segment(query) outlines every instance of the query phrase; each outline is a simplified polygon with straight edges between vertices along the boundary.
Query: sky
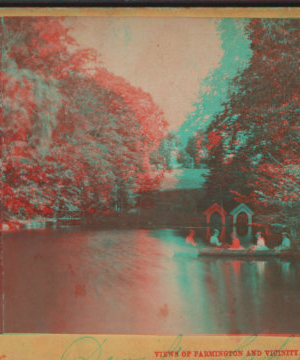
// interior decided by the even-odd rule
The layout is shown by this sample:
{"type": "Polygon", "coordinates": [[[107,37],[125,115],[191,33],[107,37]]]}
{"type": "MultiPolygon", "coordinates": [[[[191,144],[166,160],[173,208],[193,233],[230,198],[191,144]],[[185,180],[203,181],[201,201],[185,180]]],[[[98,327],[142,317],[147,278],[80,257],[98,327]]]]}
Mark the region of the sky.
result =
{"type": "Polygon", "coordinates": [[[224,105],[228,100],[230,96],[229,87],[233,78],[243,71],[244,68],[247,67],[252,56],[252,53],[250,40],[245,31],[247,19],[224,18],[217,26],[220,36],[223,53],[222,57],[218,65],[200,84],[198,97],[193,106],[193,111],[189,113],[185,121],[178,130],[177,134],[183,146],[186,145],[190,137],[195,135],[196,132],[205,130],[210,123],[214,120],[215,116],[224,110],[224,105]]]}
{"type": "Polygon", "coordinates": [[[201,82],[219,65],[223,54],[222,43],[217,28],[217,20],[213,19],[189,18],[123,18],[81,17],[68,19],[73,29],[69,32],[77,41],[80,47],[90,47],[95,49],[100,55],[101,64],[117,76],[122,76],[134,86],[139,87],[150,93],[153,99],[162,108],[171,130],[175,130],[181,125],[192,110],[198,95],[201,82]]]}

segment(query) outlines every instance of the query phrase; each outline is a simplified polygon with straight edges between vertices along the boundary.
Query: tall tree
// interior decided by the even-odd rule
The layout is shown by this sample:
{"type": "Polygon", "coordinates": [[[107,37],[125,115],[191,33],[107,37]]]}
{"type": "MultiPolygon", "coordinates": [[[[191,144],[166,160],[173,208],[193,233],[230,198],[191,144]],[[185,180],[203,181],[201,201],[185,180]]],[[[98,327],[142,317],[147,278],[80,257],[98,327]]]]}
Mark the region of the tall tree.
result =
{"type": "Polygon", "coordinates": [[[163,157],[164,161],[164,165],[166,169],[172,169],[174,164],[173,165],[174,160],[177,161],[177,157],[179,156],[179,151],[181,143],[177,136],[174,133],[170,132],[161,140],[158,150],[159,154],[163,157]]]}
{"type": "Polygon", "coordinates": [[[193,163],[195,168],[200,168],[201,164],[205,162],[207,150],[207,140],[205,135],[206,135],[204,131],[197,131],[194,135],[189,138],[187,145],[185,149],[186,153],[193,159],[193,163]]]}
{"type": "Polygon", "coordinates": [[[2,85],[2,98],[1,129],[4,139],[1,145],[3,171],[1,177],[5,218],[23,218],[52,215],[58,210],[86,210],[115,208],[116,203],[121,203],[125,206],[131,206],[135,200],[135,194],[141,186],[151,187],[151,182],[147,176],[147,171],[151,169],[150,156],[158,147],[166,126],[162,113],[154,103],[150,95],[109,73],[104,69],[97,69],[95,64],[96,56],[92,50],[70,51],[68,47],[76,42],[70,37],[62,19],[34,17],[30,18],[4,18],[1,23],[1,33],[3,48],[1,75],[2,85]],[[91,63],[94,68],[94,72],[90,71],[91,63]]]}
{"type": "MultiPolygon", "coordinates": [[[[299,227],[300,219],[297,214],[300,202],[298,191],[299,174],[298,170],[300,150],[299,113],[299,94],[300,62],[299,58],[300,46],[300,22],[293,19],[252,19],[247,26],[251,47],[253,54],[248,67],[241,72],[233,81],[230,99],[226,102],[225,110],[218,115],[208,129],[208,133],[216,133],[222,140],[222,151],[215,145],[211,147],[210,160],[216,151],[222,162],[212,168],[221,167],[223,172],[222,183],[226,190],[234,193],[237,198],[252,205],[258,213],[267,218],[273,224],[278,223],[292,228],[294,233],[299,227]]],[[[217,182],[217,177],[213,174],[210,181],[217,182]]]]}

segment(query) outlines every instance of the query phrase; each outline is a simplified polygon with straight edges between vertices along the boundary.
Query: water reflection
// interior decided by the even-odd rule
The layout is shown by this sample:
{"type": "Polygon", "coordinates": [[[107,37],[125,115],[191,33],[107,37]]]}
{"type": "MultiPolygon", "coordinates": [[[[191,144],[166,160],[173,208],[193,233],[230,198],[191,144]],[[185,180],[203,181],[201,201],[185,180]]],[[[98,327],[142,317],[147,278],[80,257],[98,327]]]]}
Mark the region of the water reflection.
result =
{"type": "Polygon", "coordinates": [[[257,268],[257,272],[259,276],[259,279],[262,279],[264,275],[265,271],[266,261],[255,261],[254,264],[255,264],[257,268]]]}
{"type": "MultiPolygon", "coordinates": [[[[103,231],[82,229],[59,231],[49,229],[42,231],[4,235],[5,250],[5,332],[78,332],[154,334],[210,334],[229,333],[233,334],[266,333],[299,333],[300,297],[300,268],[298,262],[288,262],[280,260],[252,261],[221,259],[197,259],[194,246],[185,243],[189,231],[163,230],[150,230],[103,231]]],[[[196,242],[202,241],[196,236],[196,242]]]]}
{"type": "Polygon", "coordinates": [[[236,277],[238,277],[240,273],[242,262],[241,260],[232,260],[231,263],[232,268],[234,273],[236,277]]]}
{"type": "Polygon", "coordinates": [[[290,272],[291,263],[287,261],[281,261],[281,269],[284,276],[285,277],[289,276],[290,272]]]}

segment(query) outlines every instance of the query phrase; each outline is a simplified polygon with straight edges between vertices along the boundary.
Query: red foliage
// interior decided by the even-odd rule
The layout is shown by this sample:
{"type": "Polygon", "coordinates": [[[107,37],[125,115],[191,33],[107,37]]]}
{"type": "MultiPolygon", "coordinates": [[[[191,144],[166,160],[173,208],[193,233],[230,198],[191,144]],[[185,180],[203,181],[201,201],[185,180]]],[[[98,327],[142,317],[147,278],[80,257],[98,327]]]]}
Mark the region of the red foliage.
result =
{"type": "Polygon", "coordinates": [[[99,208],[108,209],[114,207],[120,196],[123,202],[132,203],[134,192],[143,187],[151,189],[154,180],[148,176],[147,172],[151,167],[149,159],[151,154],[158,146],[165,132],[166,124],[163,115],[149,94],[133,87],[122,78],[118,78],[104,69],[96,69],[92,75],[88,68],[95,64],[96,54],[92,49],[70,51],[69,47],[77,44],[70,36],[61,18],[21,17],[19,18],[6,18],[2,23],[4,38],[3,70],[1,77],[3,88],[3,110],[1,124],[4,135],[4,142],[0,145],[3,156],[3,172],[2,176],[4,208],[5,217],[53,216],[58,209],[85,210],[99,208]]]}

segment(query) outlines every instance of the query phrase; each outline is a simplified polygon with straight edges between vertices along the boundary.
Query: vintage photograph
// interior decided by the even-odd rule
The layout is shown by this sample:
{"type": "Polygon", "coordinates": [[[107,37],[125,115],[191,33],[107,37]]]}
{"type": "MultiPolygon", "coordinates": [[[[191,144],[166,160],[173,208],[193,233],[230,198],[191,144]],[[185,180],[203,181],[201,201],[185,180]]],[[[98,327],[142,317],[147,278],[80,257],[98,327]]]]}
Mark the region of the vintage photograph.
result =
{"type": "Polygon", "coordinates": [[[300,20],[291,18],[244,18],[73,16],[3,16],[1,20],[1,225],[4,250],[3,279],[3,333],[82,333],[152,335],[287,334],[300,333],[300,20]]]}

